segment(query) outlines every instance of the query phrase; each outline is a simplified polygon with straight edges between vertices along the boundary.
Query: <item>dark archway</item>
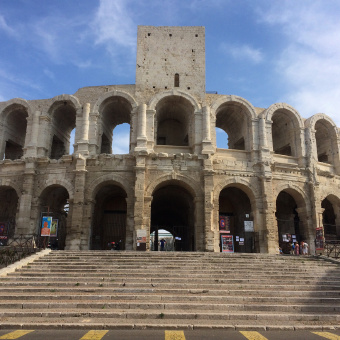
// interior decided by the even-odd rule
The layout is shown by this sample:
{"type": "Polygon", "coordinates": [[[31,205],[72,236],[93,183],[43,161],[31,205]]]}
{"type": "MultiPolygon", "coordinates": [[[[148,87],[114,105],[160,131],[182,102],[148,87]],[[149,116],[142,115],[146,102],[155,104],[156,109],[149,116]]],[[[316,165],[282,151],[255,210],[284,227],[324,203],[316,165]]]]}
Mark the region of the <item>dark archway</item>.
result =
{"type": "Polygon", "coordinates": [[[234,187],[226,187],[221,192],[219,198],[219,216],[226,221],[226,231],[230,231],[228,234],[233,236],[234,248],[235,252],[249,253],[256,252],[255,239],[255,233],[253,228],[252,232],[248,226],[254,225],[252,224],[253,218],[251,203],[249,198],[245,192],[238,188],[234,187]]]}
{"type": "Polygon", "coordinates": [[[125,250],[126,234],[126,223],[127,213],[126,192],[120,187],[114,184],[109,184],[102,187],[96,194],[96,201],[93,220],[91,244],[91,249],[99,249],[103,250],[112,248],[111,243],[115,243],[115,249],[125,250]]]}
{"type": "Polygon", "coordinates": [[[321,206],[324,210],[322,215],[324,231],[324,235],[325,239],[330,241],[333,240],[339,240],[340,238],[340,226],[337,222],[339,210],[339,200],[333,196],[329,196],[322,201],[321,206]]]}
{"type": "MultiPolygon", "coordinates": [[[[38,235],[42,234],[41,233],[41,224],[43,216],[51,216],[55,222],[57,226],[56,231],[56,236],[51,236],[49,239],[52,248],[64,250],[67,232],[67,218],[69,211],[69,201],[68,203],[69,196],[68,192],[63,186],[57,185],[52,185],[44,189],[40,197],[40,222],[39,224],[38,235]]],[[[46,246],[47,241],[44,239],[42,240],[46,246]]]]}
{"type": "MultiPolygon", "coordinates": [[[[194,212],[194,205],[193,198],[187,190],[177,185],[170,184],[157,189],[154,193],[151,208],[151,228],[150,233],[157,232],[157,230],[164,229],[170,232],[175,237],[175,243],[174,247],[175,251],[195,251],[194,212]]],[[[156,236],[154,249],[158,249],[157,245],[159,240],[156,236]]]]}
{"type": "Polygon", "coordinates": [[[282,249],[284,253],[290,253],[290,246],[291,242],[297,242],[300,244],[301,241],[305,241],[308,239],[308,235],[306,231],[306,227],[301,219],[299,215],[297,202],[293,196],[289,193],[285,191],[281,191],[278,196],[276,202],[276,215],[278,230],[279,241],[279,245],[282,249]]]}
{"type": "Polygon", "coordinates": [[[12,238],[15,234],[16,220],[16,215],[18,208],[18,196],[16,192],[12,187],[6,186],[0,186],[0,202],[1,200],[0,209],[0,241],[3,246],[7,244],[8,239],[12,238]]]}

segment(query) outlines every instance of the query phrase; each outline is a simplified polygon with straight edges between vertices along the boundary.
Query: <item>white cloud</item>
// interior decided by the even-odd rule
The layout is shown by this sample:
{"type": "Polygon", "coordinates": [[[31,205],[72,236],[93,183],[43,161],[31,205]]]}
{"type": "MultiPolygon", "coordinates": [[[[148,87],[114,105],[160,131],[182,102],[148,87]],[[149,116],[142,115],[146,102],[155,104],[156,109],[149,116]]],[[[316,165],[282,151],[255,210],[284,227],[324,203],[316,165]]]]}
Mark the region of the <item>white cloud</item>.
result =
{"type": "Polygon", "coordinates": [[[261,17],[264,22],[274,26],[280,27],[286,39],[284,47],[276,63],[278,75],[285,86],[283,90],[283,99],[298,110],[305,117],[309,117],[318,112],[326,113],[340,126],[340,112],[340,67],[339,63],[340,57],[340,22],[339,18],[340,8],[340,2],[331,0],[326,2],[305,0],[301,1],[272,2],[275,4],[267,12],[262,12],[261,17]]]}
{"type": "Polygon", "coordinates": [[[126,6],[128,5],[129,1],[125,0],[100,0],[100,4],[95,16],[95,18],[92,24],[93,29],[96,36],[95,41],[98,44],[105,44],[110,53],[115,54],[116,52],[117,46],[124,47],[133,50],[135,49],[136,41],[136,24],[132,18],[132,5],[129,11],[126,6]]]}
{"type": "Polygon", "coordinates": [[[264,59],[263,53],[262,53],[260,49],[256,49],[250,46],[245,44],[243,45],[233,45],[225,43],[220,44],[220,48],[225,54],[230,55],[235,59],[245,59],[254,63],[255,64],[261,63],[264,59]]]}
{"type": "Polygon", "coordinates": [[[6,32],[8,35],[16,37],[18,36],[17,32],[11,27],[8,25],[4,17],[5,16],[0,15],[0,29],[6,32]]]}

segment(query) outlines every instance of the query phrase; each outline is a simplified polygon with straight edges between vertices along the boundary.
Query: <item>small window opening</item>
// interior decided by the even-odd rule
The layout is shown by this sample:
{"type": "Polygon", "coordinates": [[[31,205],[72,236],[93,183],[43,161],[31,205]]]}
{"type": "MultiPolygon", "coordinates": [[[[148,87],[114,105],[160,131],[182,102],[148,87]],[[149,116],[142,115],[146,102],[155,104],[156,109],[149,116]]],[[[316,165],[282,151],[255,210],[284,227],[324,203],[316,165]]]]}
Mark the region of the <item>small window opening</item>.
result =
{"type": "Polygon", "coordinates": [[[179,75],[180,74],[176,73],[174,79],[174,87],[179,87],[179,75]]]}
{"type": "Polygon", "coordinates": [[[148,36],[151,36],[151,33],[148,33],[148,36]]]}
{"type": "Polygon", "coordinates": [[[169,34],[170,37],[172,37],[172,34],[169,34]]]}
{"type": "Polygon", "coordinates": [[[198,37],[198,34],[195,34],[195,37],[198,37]]]}
{"type": "Polygon", "coordinates": [[[153,90],[154,89],[157,87],[153,86],[153,90]]]}
{"type": "Polygon", "coordinates": [[[165,86],[165,90],[166,89],[169,87],[165,86]]]}
{"type": "Polygon", "coordinates": [[[188,90],[190,90],[190,87],[187,87],[188,90]]]}

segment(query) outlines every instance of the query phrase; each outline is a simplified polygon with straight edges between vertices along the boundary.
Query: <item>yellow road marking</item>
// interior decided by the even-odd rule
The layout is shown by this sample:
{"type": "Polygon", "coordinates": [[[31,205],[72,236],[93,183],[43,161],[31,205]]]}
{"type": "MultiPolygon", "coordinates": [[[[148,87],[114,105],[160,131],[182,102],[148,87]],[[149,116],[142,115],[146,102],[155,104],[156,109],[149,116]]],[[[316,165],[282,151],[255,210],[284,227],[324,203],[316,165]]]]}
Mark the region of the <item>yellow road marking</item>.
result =
{"type": "Polygon", "coordinates": [[[5,340],[13,339],[17,339],[29,333],[35,331],[33,330],[16,330],[18,331],[14,331],[1,336],[0,335],[0,339],[7,339],[5,340]]]}
{"type": "Polygon", "coordinates": [[[254,331],[241,331],[239,332],[249,340],[267,340],[267,338],[266,338],[259,333],[254,331]]]}
{"type": "Polygon", "coordinates": [[[80,340],[98,340],[102,339],[104,335],[109,331],[107,330],[91,330],[83,336],[80,340]]]}
{"type": "Polygon", "coordinates": [[[327,332],[312,332],[312,333],[328,339],[333,340],[340,340],[340,336],[338,336],[338,335],[327,332]]]}
{"type": "Polygon", "coordinates": [[[185,340],[185,338],[184,331],[165,331],[165,340],[185,340]]]}

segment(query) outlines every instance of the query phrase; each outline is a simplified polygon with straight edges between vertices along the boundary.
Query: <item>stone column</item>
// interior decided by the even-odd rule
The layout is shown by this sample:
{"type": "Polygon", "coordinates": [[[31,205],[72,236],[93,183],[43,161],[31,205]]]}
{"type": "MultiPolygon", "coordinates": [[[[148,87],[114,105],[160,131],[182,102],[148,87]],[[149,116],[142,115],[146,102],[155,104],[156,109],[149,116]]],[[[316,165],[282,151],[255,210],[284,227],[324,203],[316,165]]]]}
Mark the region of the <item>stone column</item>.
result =
{"type": "Polygon", "coordinates": [[[35,163],[27,161],[25,166],[25,170],[23,176],[23,181],[22,194],[19,201],[19,211],[16,220],[17,225],[15,231],[16,236],[23,234],[34,234],[36,231],[36,227],[34,221],[31,217],[32,205],[32,200],[35,182],[36,173],[35,172],[35,163]]]}
{"type": "Polygon", "coordinates": [[[146,131],[146,104],[142,104],[139,106],[138,113],[138,131],[137,142],[137,146],[134,151],[137,151],[146,150],[147,145],[146,144],[147,140],[146,131]]]}
{"type": "Polygon", "coordinates": [[[98,153],[100,153],[99,147],[101,143],[99,143],[99,137],[98,135],[101,128],[97,125],[101,123],[99,112],[91,112],[89,116],[89,131],[88,135],[89,145],[89,153],[90,155],[94,155],[98,153]]]}
{"type": "MultiPolygon", "coordinates": [[[[86,159],[79,157],[76,162],[76,167],[74,181],[74,192],[72,206],[72,212],[71,216],[68,216],[68,221],[66,241],[66,245],[65,249],[70,250],[80,250],[81,242],[82,235],[86,232],[87,226],[83,226],[82,222],[83,220],[84,211],[83,206],[84,208],[86,181],[86,159]]],[[[70,206],[71,209],[71,203],[70,206]]]]}
{"type": "Polygon", "coordinates": [[[259,236],[260,252],[267,252],[270,254],[277,254],[279,250],[279,240],[277,223],[275,215],[276,209],[276,199],[273,194],[272,181],[270,177],[261,176],[262,192],[262,206],[263,222],[264,228],[261,230],[259,230],[259,236]]]}
{"type": "MultiPolygon", "coordinates": [[[[134,214],[134,227],[133,248],[135,251],[136,247],[136,229],[148,229],[147,235],[149,231],[149,225],[146,225],[144,218],[144,200],[145,178],[145,158],[139,155],[136,160],[135,173],[135,191],[134,214]]],[[[147,246],[148,248],[148,243],[147,246]]]]}
{"type": "Polygon", "coordinates": [[[26,157],[37,157],[37,150],[39,131],[39,117],[41,113],[40,111],[34,111],[32,115],[32,120],[31,129],[30,140],[26,148],[25,158],[26,157]]]}
{"type": "Polygon", "coordinates": [[[220,250],[215,248],[215,231],[216,227],[213,221],[213,215],[215,207],[213,203],[214,197],[213,198],[214,182],[214,176],[213,171],[205,171],[204,176],[204,220],[205,222],[204,229],[205,227],[204,234],[205,251],[209,251],[211,252],[220,250]]]}
{"type": "Polygon", "coordinates": [[[202,132],[203,136],[202,145],[202,154],[212,154],[214,151],[212,146],[211,137],[211,126],[210,111],[210,107],[208,106],[204,106],[203,109],[203,127],[202,132]]]}
{"type": "Polygon", "coordinates": [[[49,157],[50,153],[52,138],[50,131],[51,131],[51,127],[50,125],[52,121],[50,117],[46,114],[47,115],[40,115],[39,117],[39,121],[40,127],[38,139],[37,153],[37,157],[49,157]]]}
{"type": "Polygon", "coordinates": [[[89,125],[90,107],[90,103],[85,103],[82,110],[82,119],[78,121],[82,121],[81,127],[79,123],[79,127],[77,124],[77,130],[80,129],[79,140],[77,140],[75,144],[77,144],[77,155],[79,154],[78,153],[85,156],[89,155],[89,125]]]}
{"type": "MultiPolygon", "coordinates": [[[[202,197],[196,197],[193,199],[195,208],[194,212],[194,216],[195,238],[194,236],[195,242],[195,248],[194,246],[195,251],[202,251],[206,250],[206,238],[208,235],[207,236],[205,232],[204,219],[204,197],[200,196],[202,197]]],[[[209,244],[213,240],[208,240],[209,244]]],[[[210,235],[211,237],[211,233],[209,233],[210,235]]]]}

